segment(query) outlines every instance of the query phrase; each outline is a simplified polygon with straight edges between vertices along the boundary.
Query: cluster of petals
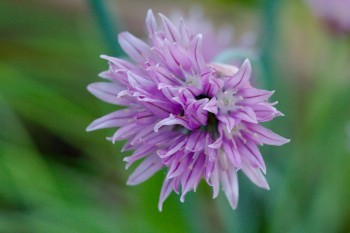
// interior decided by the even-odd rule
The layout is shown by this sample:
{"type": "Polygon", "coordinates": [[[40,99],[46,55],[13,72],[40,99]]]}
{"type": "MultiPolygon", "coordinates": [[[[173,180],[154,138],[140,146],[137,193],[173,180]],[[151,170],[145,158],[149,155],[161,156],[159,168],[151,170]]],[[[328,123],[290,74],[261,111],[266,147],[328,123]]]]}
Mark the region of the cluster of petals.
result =
{"type": "Polygon", "coordinates": [[[118,128],[114,135],[107,139],[113,141],[126,140],[123,151],[134,151],[131,155],[124,158],[127,168],[140,159],[142,161],[130,176],[127,183],[132,186],[143,182],[160,170],[166,171],[166,176],[162,187],[158,206],[161,211],[164,200],[174,191],[181,194],[180,200],[184,201],[185,194],[196,189],[202,179],[213,188],[213,199],[217,196],[221,186],[232,208],[236,208],[238,201],[238,184],[237,173],[241,170],[253,183],[262,188],[270,189],[264,175],[266,167],[258,146],[263,144],[281,145],[289,141],[259,124],[271,120],[275,117],[282,115],[268,99],[274,92],[253,88],[249,82],[253,72],[248,59],[239,67],[212,63],[203,56],[203,50],[208,49],[202,46],[202,35],[191,32],[182,20],[176,25],[163,15],[159,13],[162,25],[158,25],[150,9],[145,20],[150,40],[147,43],[127,32],[119,33],[119,43],[132,62],[113,57],[101,56],[109,62],[109,69],[99,75],[107,81],[90,84],[87,90],[105,102],[126,107],[99,118],[88,126],[88,131],[104,128],[118,128]]]}

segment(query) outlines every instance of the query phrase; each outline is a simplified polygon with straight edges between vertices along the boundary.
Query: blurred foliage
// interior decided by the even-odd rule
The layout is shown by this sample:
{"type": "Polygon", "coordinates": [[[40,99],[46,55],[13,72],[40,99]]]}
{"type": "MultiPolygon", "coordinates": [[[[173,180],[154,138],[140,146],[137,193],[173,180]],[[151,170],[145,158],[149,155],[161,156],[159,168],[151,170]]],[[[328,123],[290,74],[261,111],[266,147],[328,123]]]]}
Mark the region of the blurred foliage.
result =
{"type": "MultiPolygon", "coordinates": [[[[114,107],[100,102],[90,95],[85,88],[88,84],[97,80],[97,74],[106,68],[105,62],[99,59],[99,54],[110,53],[110,46],[106,44],[96,19],[88,9],[88,1],[73,14],[37,2],[1,1],[0,6],[0,124],[0,232],[215,232],[350,232],[350,226],[350,164],[349,139],[345,130],[350,120],[350,47],[349,38],[337,38],[325,31],[320,23],[314,19],[303,3],[299,1],[285,1],[278,6],[274,42],[270,45],[268,54],[274,79],[273,88],[277,91],[272,100],[279,100],[279,108],[286,116],[275,121],[270,127],[293,140],[281,148],[262,147],[266,160],[271,191],[267,192],[254,186],[240,174],[240,203],[237,210],[231,210],[223,194],[213,202],[210,189],[201,184],[196,194],[189,194],[185,203],[180,203],[178,195],[172,194],[166,202],[162,214],[157,211],[157,203],[161,185],[164,174],[159,173],[147,182],[136,187],[127,187],[125,182],[130,171],[125,171],[120,150],[122,144],[112,145],[103,139],[113,131],[86,133],[85,128],[92,120],[114,109],[114,107]]],[[[257,16],[254,20],[259,21],[260,4],[255,1],[238,1],[257,6],[250,11],[257,16]]],[[[229,1],[224,0],[216,3],[226,7],[229,1]]]]}

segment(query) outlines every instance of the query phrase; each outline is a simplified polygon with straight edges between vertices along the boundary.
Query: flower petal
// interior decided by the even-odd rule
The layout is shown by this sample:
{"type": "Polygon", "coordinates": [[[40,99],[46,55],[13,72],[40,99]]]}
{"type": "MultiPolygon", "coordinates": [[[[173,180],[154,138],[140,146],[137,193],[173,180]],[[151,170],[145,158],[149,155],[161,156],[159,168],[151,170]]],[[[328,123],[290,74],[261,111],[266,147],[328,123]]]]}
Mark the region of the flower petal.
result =
{"type": "Polygon", "coordinates": [[[86,131],[91,131],[104,128],[108,128],[119,127],[131,122],[135,121],[134,118],[137,113],[139,110],[128,108],[130,109],[125,109],[113,112],[95,120],[87,127],[86,131]]]}
{"type": "Polygon", "coordinates": [[[165,179],[163,183],[160,195],[158,206],[158,208],[160,212],[162,211],[162,207],[164,202],[173,190],[173,183],[174,183],[173,179],[165,179]]]}
{"type": "Polygon", "coordinates": [[[178,31],[174,25],[175,24],[171,23],[167,17],[160,13],[159,12],[159,17],[160,15],[162,21],[165,34],[166,39],[167,39],[172,42],[175,42],[180,41],[180,36],[178,31]]]}
{"type": "Polygon", "coordinates": [[[124,158],[123,161],[126,162],[127,162],[126,166],[126,170],[127,169],[136,161],[145,157],[156,150],[156,147],[153,145],[144,145],[142,146],[137,148],[132,155],[124,158]]]}
{"type": "Polygon", "coordinates": [[[270,188],[267,182],[265,177],[259,168],[253,167],[249,165],[250,164],[244,162],[242,165],[242,170],[247,177],[256,185],[259,187],[269,190],[270,188]]]}
{"type": "Polygon", "coordinates": [[[204,168],[204,156],[199,155],[197,159],[192,166],[188,168],[186,172],[181,176],[182,192],[180,199],[181,202],[184,202],[184,198],[187,193],[191,190],[196,188],[201,178],[204,168]]]}
{"type": "Polygon", "coordinates": [[[217,197],[219,193],[220,185],[220,169],[217,161],[214,166],[213,172],[210,178],[210,182],[213,188],[213,199],[217,197]]]}
{"type": "Polygon", "coordinates": [[[242,162],[241,156],[239,152],[235,149],[233,144],[231,140],[227,139],[224,139],[224,141],[222,145],[222,148],[225,154],[222,156],[226,156],[230,161],[234,167],[238,170],[241,168],[242,162]]]}
{"type": "Polygon", "coordinates": [[[214,98],[211,98],[209,102],[208,102],[204,105],[203,110],[205,110],[214,114],[217,114],[218,112],[217,102],[216,97],[212,97],[214,98]]]}
{"type": "Polygon", "coordinates": [[[153,13],[151,9],[149,9],[147,13],[146,21],[146,25],[148,32],[151,38],[152,37],[153,37],[155,33],[157,30],[157,24],[153,13]]]}
{"type": "Polygon", "coordinates": [[[237,147],[242,157],[245,158],[246,161],[249,162],[250,166],[258,168],[259,167],[261,168],[264,173],[266,173],[266,166],[262,156],[258,148],[254,143],[249,140],[244,143],[240,140],[236,140],[237,147]]]}
{"type": "Polygon", "coordinates": [[[199,151],[203,150],[203,149],[205,142],[206,133],[201,130],[197,130],[193,132],[192,132],[187,141],[186,148],[186,150],[193,152],[199,151]]]}
{"type": "Polygon", "coordinates": [[[239,118],[241,120],[248,122],[254,123],[258,123],[257,120],[255,113],[252,109],[252,108],[248,106],[245,106],[241,108],[234,114],[235,118],[239,118]]]}
{"type": "Polygon", "coordinates": [[[238,204],[239,193],[238,192],[239,189],[238,184],[237,174],[235,170],[236,169],[228,169],[226,170],[220,170],[220,178],[222,186],[223,191],[224,191],[227,198],[231,207],[235,210],[238,204]]]}
{"type": "Polygon", "coordinates": [[[197,66],[197,71],[198,71],[202,70],[205,66],[205,63],[204,58],[202,52],[202,36],[201,34],[197,34],[193,39],[190,44],[192,51],[191,55],[192,54],[193,55],[192,60],[193,58],[193,64],[196,64],[197,66]]]}
{"type": "Polygon", "coordinates": [[[171,113],[169,117],[162,120],[155,125],[154,130],[156,132],[158,132],[159,128],[163,127],[161,126],[174,125],[181,125],[186,128],[189,129],[191,129],[188,124],[184,119],[179,117],[176,117],[173,115],[171,113]]]}
{"type": "Polygon", "coordinates": [[[150,47],[144,42],[138,38],[134,36],[128,32],[123,32],[118,35],[119,43],[120,45],[127,54],[135,61],[139,63],[141,63],[145,62],[148,58],[152,57],[152,53],[150,47]]]}
{"type": "Polygon", "coordinates": [[[243,63],[241,67],[239,69],[232,77],[227,80],[225,85],[225,89],[229,90],[230,89],[239,89],[245,86],[249,81],[251,77],[252,73],[252,68],[249,60],[247,58],[243,63]]]}
{"type": "Polygon", "coordinates": [[[237,94],[243,97],[243,99],[239,101],[239,104],[246,105],[251,105],[258,104],[258,103],[266,101],[274,92],[272,91],[268,91],[259,89],[251,88],[243,88],[245,89],[241,89],[237,94]]]}
{"type": "Polygon", "coordinates": [[[163,167],[163,165],[161,160],[156,154],[146,158],[135,170],[129,177],[127,183],[129,185],[136,185],[143,182],[149,178],[163,167]]]}
{"type": "Polygon", "coordinates": [[[264,127],[258,124],[248,124],[249,129],[254,133],[254,139],[258,142],[263,144],[274,145],[279,146],[289,142],[290,140],[283,137],[264,127]]]}
{"type": "MultiPolygon", "coordinates": [[[[125,89],[126,88],[122,86],[115,83],[107,82],[97,82],[91,84],[87,86],[88,91],[98,98],[108,103],[120,105],[124,102],[119,98],[118,95],[119,92],[125,89]]],[[[122,104],[125,105],[125,104],[126,103],[122,104]]]]}

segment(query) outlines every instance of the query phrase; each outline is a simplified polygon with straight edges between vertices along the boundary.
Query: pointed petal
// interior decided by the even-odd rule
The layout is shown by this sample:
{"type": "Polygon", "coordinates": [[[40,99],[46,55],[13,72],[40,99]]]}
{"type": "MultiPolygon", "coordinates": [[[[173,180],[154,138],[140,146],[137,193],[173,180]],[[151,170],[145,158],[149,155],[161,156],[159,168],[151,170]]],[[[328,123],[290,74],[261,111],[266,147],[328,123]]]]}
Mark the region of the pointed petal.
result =
{"type": "Polygon", "coordinates": [[[258,123],[256,117],[255,113],[252,109],[252,108],[248,106],[245,106],[241,108],[235,113],[235,117],[241,119],[241,120],[253,123],[258,123]]]}
{"type": "Polygon", "coordinates": [[[212,97],[214,98],[211,98],[209,102],[204,105],[203,110],[208,110],[206,111],[210,112],[214,114],[217,114],[218,112],[217,102],[216,97],[212,97]]]}
{"type": "Polygon", "coordinates": [[[278,116],[283,116],[283,114],[277,110],[269,103],[258,103],[260,104],[253,105],[252,108],[255,113],[256,117],[259,122],[264,122],[269,121],[278,116]]]}
{"type": "Polygon", "coordinates": [[[248,141],[244,143],[239,140],[236,140],[237,146],[238,149],[242,157],[244,157],[247,162],[249,162],[250,166],[258,168],[259,167],[261,168],[264,173],[266,173],[266,166],[262,156],[258,148],[254,143],[249,140],[248,141]]]}
{"type": "Polygon", "coordinates": [[[270,189],[265,177],[259,168],[253,167],[248,164],[248,163],[243,163],[242,168],[242,170],[247,177],[256,185],[259,187],[269,190],[270,189]]]}
{"type": "Polygon", "coordinates": [[[156,84],[155,84],[151,81],[138,75],[133,73],[134,72],[128,72],[127,75],[128,75],[128,79],[130,86],[136,89],[142,93],[148,95],[152,94],[157,93],[158,90],[156,84]]]}
{"type": "Polygon", "coordinates": [[[136,134],[139,130],[140,126],[137,125],[136,122],[133,122],[118,129],[115,133],[111,139],[113,142],[126,139],[131,137],[136,134]]]}
{"type": "Polygon", "coordinates": [[[220,178],[222,186],[223,191],[224,191],[227,198],[231,207],[235,210],[238,204],[238,195],[239,197],[238,188],[239,190],[238,183],[237,174],[235,170],[233,169],[229,169],[225,170],[220,170],[220,178]]]}
{"type": "Polygon", "coordinates": [[[190,39],[190,36],[188,32],[183,19],[180,19],[179,31],[180,33],[182,44],[183,46],[188,47],[190,39]]]}
{"type": "Polygon", "coordinates": [[[211,177],[210,179],[213,189],[213,199],[217,197],[219,193],[220,186],[220,182],[219,167],[218,162],[216,162],[214,166],[213,172],[211,177]]]}
{"type": "Polygon", "coordinates": [[[167,175],[166,179],[170,179],[178,176],[183,174],[188,165],[189,160],[189,156],[181,156],[185,158],[183,160],[181,157],[172,163],[167,174],[167,175]]]}
{"type": "Polygon", "coordinates": [[[128,185],[136,185],[143,182],[149,178],[163,167],[163,165],[161,160],[156,154],[146,158],[135,170],[129,177],[128,181],[127,182],[128,185]]]}
{"type": "Polygon", "coordinates": [[[193,64],[197,64],[197,71],[200,71],[204,66],[205,68],[205,63],[204,58],[202,52],[202,36],[201,34],[197,34],[193,39],[190,46],[191,46],[193,57],[193,64]]]}
{"type": "Polygon", "coordinates": [[[120,100],[117,94],[121,91],[126,89],[122,86],[115,83],[107,82],[97,82],[91,84],[87,86],[88,91],[98,98],[108,103],[115,104],[119,104],[120,100]]]}
{"type": "Polygon", "coordinates": [[[113,70],[115,71],[122,70],[128,71],[129,70],[136,71],[137,69],[138,68],[134,65],[126,61],[119,58],[114,57],[106,55],[101,55],[100,57],[105,60],[109,61],[111,66],[117,70],[113,70]]]}
{"type": "Polygon", "coordinates": [[[160,212],[162,211],[162,207],[164,202],[173,190],[173,179],[165,179],[163,183],[160,195],[158,206],[158,208],[160,212]]]}
{"type": "Polygon", "coordinates": [[[247,124],[249,125],[249,129],[253,132],[254,136],[254,140],[255,140],[260,143],[279,146],[289,142],[290,140],[283,137],[264,127],[258,124],[247,124]]]}
{"type": "Polygon", "coordinates": [[[157,24],[153,13],[151,9],[149,9],[147,13],[146,21],[146,25],[148,32],[150,36],[150,37],[154,37],[153,36],[157,30],[157,24]]]}
{"type": "Polygon", "coordinates": [[[164,31],[165,31],[165,35],[168,40],[172,42],[176,42],[180,40],[180,36],[178,32],[178,31],[174,25],[167,17],[160,13],[159,16],[160,16],[163,23],[164,31]]]}
{"type": "Polygon", "coordinates": [[[130,109],[125,109],[113,112],[95,120],[88,126],[86,130],[89,131],[105,128],[119,127],[134,121],[133,117],[134,118],[138,111],[128,108],[130,109]]]}
{"type": "Polygon", "coordinates": [[[127,162],[126,166],[126,170],[127,169],[136,161],[145,157],[156,150],[156,147],[153,145],[144,145],[142,146],[137,148],[132,155],[124,158],[123,161],[126,162],[127,162]]]}
{"type": "Polygon", "coordinates": [[[240,103],[238,104],[247,105],[252,105],[260,103],[265,101],[275,92],[271,91],[268,91],[259,89],[251,88],[243,88],[245,89],[241,89],[237,94],[238,95],[242,97],[244,98],[238,102],[240,103]]]}
{"type": "Polygon", "coordinates": [[[150,47],[144,42],[138,38],[134,36],[128,32],[123,32],[118,35],[118,37],[120,45],[127,54],[135,61],[139,63],[141,63],[145,62],[148,58],[152,57],[152,53],[150,47]]]}
{"type": "Polygon", "coordinates": [[[225,89],[239,89],[244,87],[249,81],[251,77],[252,73],[252,68],[249,60],[247,58],[243,63],[242,65],[236,73],[230,78],[226,81],[225,89]]]}

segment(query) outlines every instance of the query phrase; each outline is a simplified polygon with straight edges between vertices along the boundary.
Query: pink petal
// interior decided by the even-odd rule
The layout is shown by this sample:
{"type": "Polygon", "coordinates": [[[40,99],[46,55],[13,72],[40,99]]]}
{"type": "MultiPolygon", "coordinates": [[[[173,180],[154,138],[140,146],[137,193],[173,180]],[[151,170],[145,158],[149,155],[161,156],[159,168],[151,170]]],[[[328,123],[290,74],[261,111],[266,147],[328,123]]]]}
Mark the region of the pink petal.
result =
{"type": "Polygon", "coordinates": [[[240,102],[239,100],[239,104],[248,105],[252,105],[257,104],[265,101],[275,92],[258,89],[252,88],[245,88],[243,89],[242,89],[236,94],[243,97],[243,98],[240,102]]]}
{"type": "Polygon", "coordinates": [[[151,9],[149,9],[147,13],[146,21],[146,25],[148,32],[151,38],[154,35],[157,30],[157,24],[153,13],[151,9]]]}
{"type": "Polygon", "coordinates": [[[258,123],[256,117],[255,112],[249,106],[245,106],[241,108],[235,113],[235,117],[241,119],[241,120],[253,123],[258,123]]]}
{"type": "Polygon", "coordinates": [[[163,165],[161,160],[157,155],[153,155],[148,157],[135,169],[135,170],[129,177],[127,183],[129,185],[136,185],[143,182],[149,178],[163,167],[163,165]]]}
{"type": "Polygon", "coordinates": [[[264,127],[258,124],[249,124],[249,128],[254,134],[254,138],[257,142],[270,145],[274,145],[279,146],[289,142],[290,140],[283,137],[264,127]]]}
{"type": "Polygon", "coordinates": [[[233,144],[230,139],[225,139],[222,145],[222,148],[225,154],[222,156],[226,156],[230,161],[236,168],[236,170],[239,170],[241,167],[242,161],[240,153],[234,148],[233,144]]]}
{"type": "Polygon", "coordinates": [[[206,133],[201,130],[197,130],[193,132],[192,132],[187,141],[186,148],[186,150],[193,152],[199,151],[203,150],[203,149],[205,142],[206,133]]]}
{"type": "Polygon", "coordinates": [[[270,189],[265,177],[259,168],[253,167],[249,165],[250,164],[244,162],[242,166],[242,170],[247,177],[256,185],[259,187],[269,190],[270,189]]]}
{"type": "Polygon", "coordinates": [[[182,160],[182,157],[181,157],[172,163],[167,174],[167,178],[165,179],[170,179],[178,176],[183,174],[188,165],[189,160],[189,156],[187,154],[182,160]]]}
{"type": "Polygon", "coordinates": [[[244,157],[250,164],[250,166],[256,167],[260,167],[265,174],[266,172],[266,166],[262,156],[258,148],[254,143],[249,140],[246,142],[244,143],[240,141],[242,140],[236,140],[238,150],[239,150],[243,158],[244,157]]]}
{"type": "Polygon", "coordinates": [[[184,119],[177,117],[176,117],[173,115],[171,113],[169,117],[162,120],[155,125],[154,130],[156,132],[158,132],[159,128],[163,127],[161,126],[174,125],[181,125],[186,128],[189,129],[190,129],[187,123],[184,119]]]}
{"type": "Polygon", "coordinates": [[[119,127],[134,121],[134,117],[137,113],[139,110],[132,109],[128,108],[129,109],[125,109],[113,112],[109,114],[97,119],[90,124],[87,128],[86,130],[89,131],[105,128],[119,127]]]}
{"type": "Polygon", "coordinates": [[[108,103],[120,105],[122,102],[120,98],[119,100],[118,93],[126,88],[122,86],[115,83],[107,82],[97,82],[91,84],[87,86],[88,91],[98,98],[108,103]]]}
{"type": "Polygon", "coordinates": [[[212,97],[214,98],[211,98],[209,102],[204,105],[203,110],[205,110],[214,114],[217,114],[218,112],[217,102],[216,97],[212,97]]]}
{"type": "Polygon", "coordinates": [[[160,13],[159,16],[160,16],[163,23],[163,25],[165,33],[166,38],[172,42],[176,42],[180,40],[180,36],[178,31],[175,26],[171,23],[167,17],[160,13]]]}
{"type": "Polygon", "coordinates": [[[181,177],[182,190],[182,194],[180,200],[182,202],[184,202],[184,198],[187,192],[188,192],[192,189],[195,189],[197,186],[203,173],[204,167],[204,156],[199,156],[192,168],[191,167],[187,169],[187,170],[181,177]]]}
{"type": "Polygon", "coordinates": [[[137,125],[136,122],[134,122],[126,125],[118,129],[115,133],[111,139],[113,142],[114,143],[116,141],[123,140],[129,138],[137,133],[140,127],[140,126],[137,125]]]}
{"type": "Polygon", "coordinates": [[[235,123],[236,123],[234,118],[228,115],[218,115],[216,116],[218,120],[224,124],[224,126],[226,126],[228,132],[231,132],[235,125],[235,123]]]}
{"type": "Polygon", "coordinates": [[[251,77],[252,73],[252,68],[249,60],[247,58],[243,63],[241,67],[239,69],[232,77],[227,80],[225,85],[225,89],[239,89],[245,86],[249,81],[251,77]]]}
{"type": "Polygon", "coordinates": [[[172,192],[174,184],[173,185],[174,181],[173,179],[165,179],[163,183],[160,195],[158,206],[159,211],[162,211],[162,207],[164,202],[170,194],[172,192]]]}
{"type": "Polygon", "coordinates": [[[193,58],[192,58],[194,62],[193,63],[193,64],[197,64],[197,67],[198,71],[204,68],[205,67],[205,63],[204,58],[202,52],[202,36],[201,34],[197,34],[193,39],[191,42],[191,46],[190,44],[192,50],[193,58]]]}
{"type": "Polygon", "coordinates": [[[124,158],[123,161],[126,162],[127,162],[126,166],[126,170],[127,169],[136,161],[145,157],[151,153],[155,151],[156,147],[153,145],[144,145],[142,146],[137,148],[132,155],[124,158]]]}
{"type": "Polygon", "coordinates": [[[271,103],[258,103],[260,104],[253,105],[252,108],[256,115],[257,120],[260,122],[264,122],[269,121],[278,116],[282,116],[284,115],[269,104],[271,103]]]}
{"type": "Polygon", "coordinates": [[[233,169],[229,169],[225,170],[220,170],[220,178],[222,186],[223,191],[224,191],[227,198],[231,207],[235,210],[238,204],[238,199],[239,195],[238,190],[239,190],[238,183],[237,175],[235,170],[233,169]]]}
{"type": "Polygon", "coordinates": [[[220,185],[220,175],[218,162],[216,162],[214,166],[213,172],[210,179],[211,184],[213,187],[213,199],[217,197],[219,193],[220,185]]]}
{"type": "Polygon", "coordinates": [[[123,32],[118,35],[118,37],[120,45],[127,54],[135,61],[139,63],[143,63],[144,62],[150,57],[152,57],[152,53],[150,47],[144,42],[138,38],[134,36],[128,32],[123,32]]]}

